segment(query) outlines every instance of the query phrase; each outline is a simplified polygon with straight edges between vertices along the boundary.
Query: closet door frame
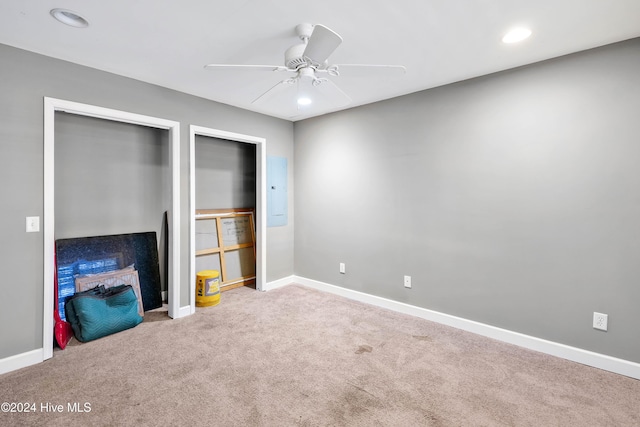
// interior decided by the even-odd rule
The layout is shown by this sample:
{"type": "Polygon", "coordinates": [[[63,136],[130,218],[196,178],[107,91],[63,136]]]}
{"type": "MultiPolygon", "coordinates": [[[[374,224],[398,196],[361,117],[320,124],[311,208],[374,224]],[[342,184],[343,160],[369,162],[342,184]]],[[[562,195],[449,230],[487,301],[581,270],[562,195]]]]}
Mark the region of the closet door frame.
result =
{"type": "Polygon", "coordinates": [[[168,315],[175,319],[192,313],[189,307],[180,308],[180,160],[180,122],[85,104],[53,98],[44,97],[44,216],[43,220],[44,288],[43,313],[43,361],[53,357],[53,345],[54,273],[55,227],[55,112],[61,112],[161,129],[169,131],[169,158],[171,177],[170,208],[168,212],[169,228],[168,239],[169,247],[168,262],[169,274],[167,287],[168,291],[168,315]]]}
{"type": "Polygon", "coordinates": [[[266,177],[266,142],[265,138],[231,132],[199,126],[191,125],[189,130],[190,138],[190,194],[189,201],[190,223],[190,290],[189,297],[191,313],[195,312],[196,273],[195,260],[196,256],[195,239],[195,223],[196,219],[195,192],[195,142],[196,136],[204,136],[227,140],[234,142],[256,144],[256,198],[255,217],[256,235],[255,239],[256,261],[256,289],[260,291],[266,290],[266,193],[265,189],[266,177]]]}

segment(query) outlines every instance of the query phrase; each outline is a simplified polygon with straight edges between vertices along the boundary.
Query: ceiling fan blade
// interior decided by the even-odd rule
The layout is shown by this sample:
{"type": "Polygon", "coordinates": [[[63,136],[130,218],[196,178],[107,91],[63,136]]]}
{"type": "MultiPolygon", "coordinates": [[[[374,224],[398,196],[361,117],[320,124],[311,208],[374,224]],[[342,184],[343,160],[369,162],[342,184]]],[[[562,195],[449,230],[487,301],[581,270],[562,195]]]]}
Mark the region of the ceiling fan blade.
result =
{"type": "Polygon", "coordinates": [[[266,91],[251,102],[253,104],[259,104],[271,98],[275,95],[281,92],[287,88],[292,87],[295,82],[295,79],[286,79],[279,82],[266,91]]]}
{"type": "Polygon", "coordinates": [[[342,42],[342,37],[332,30],[322,25],[316,24],[314,28],[303,54],[308,59],[317,64],[323,64],[328,58],[342,42]]]}
{"type": "Polygon", "coordinates": [[[329,73],[331,67],[335,67],[339,70],[343,68],[369,68],[386,69],[395,71],[399,71],[405,73],[406,71],[406,67],[401,65],[392,65],[370,64],[333,64],[326,69],[329,73]]]}
{"type": "Polygon", "coordinates": [[[296,71],[283,66],[271,65],[254,65],[232,64],[208,64],[203,67],[209,69],[213,69],[217,68],[222,69],[253,69],[269,71],[291,71],[295,72],[296,71]]]}
{"type": "Polygon", "coordinates": [[[336,106],[343,106],[348,104],[353,100],[343,91],[331,80],[328,79],[317,87],[318,93],[322,94],[326,96],[330,96],[330,101],[336,106]]]}

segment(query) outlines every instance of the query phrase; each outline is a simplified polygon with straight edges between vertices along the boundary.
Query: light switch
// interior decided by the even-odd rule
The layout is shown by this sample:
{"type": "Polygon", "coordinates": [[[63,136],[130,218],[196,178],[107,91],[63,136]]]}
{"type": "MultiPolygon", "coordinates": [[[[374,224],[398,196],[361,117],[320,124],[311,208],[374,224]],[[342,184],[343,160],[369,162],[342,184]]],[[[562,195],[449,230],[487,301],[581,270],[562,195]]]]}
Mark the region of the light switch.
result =
{"type": "Polygon", "coordinates": [[[39,216],[35,216],[33,217],[26,217],[26,232],[39,232],[40,230],[40,218],[39,216]]]}

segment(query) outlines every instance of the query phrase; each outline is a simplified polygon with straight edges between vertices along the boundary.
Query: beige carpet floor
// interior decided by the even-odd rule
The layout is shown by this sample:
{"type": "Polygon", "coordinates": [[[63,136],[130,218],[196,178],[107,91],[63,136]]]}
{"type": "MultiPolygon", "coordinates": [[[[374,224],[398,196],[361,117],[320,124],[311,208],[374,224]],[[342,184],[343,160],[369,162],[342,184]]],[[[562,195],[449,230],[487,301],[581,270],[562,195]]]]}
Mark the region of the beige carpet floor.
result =
{"type": "Polygon", "coordinates": [[[244,287],[225,292],[218,307],[198,308],[195,315],[171,321],[164,312],[148,312],[141,326],[85,344],[73,340],[64,351],[56,350],[52,360],[0,376],[0,402],[35,403],[34,413],[0,413],[1,426],[462,426],[640,426],[640,381],[538,353],[426,321],[295,285],[263,293],[244,287]],[[45,411],[50,405],[62,405],[62,412],[45,411]]]}

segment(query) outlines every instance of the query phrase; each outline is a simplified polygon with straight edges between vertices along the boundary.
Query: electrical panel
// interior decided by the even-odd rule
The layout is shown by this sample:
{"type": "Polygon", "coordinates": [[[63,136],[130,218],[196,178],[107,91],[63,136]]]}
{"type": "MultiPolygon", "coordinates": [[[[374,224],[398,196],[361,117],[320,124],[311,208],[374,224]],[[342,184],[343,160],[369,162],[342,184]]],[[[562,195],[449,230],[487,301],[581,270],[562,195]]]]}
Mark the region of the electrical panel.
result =
{"type": "Polygon", "coordinates": [[[270,155],[267,159],[267,227],[283,226],[287,225],[288,219],[288,201],[287,178],[287,159],[283,157],[272,157],[270,155]]]}

